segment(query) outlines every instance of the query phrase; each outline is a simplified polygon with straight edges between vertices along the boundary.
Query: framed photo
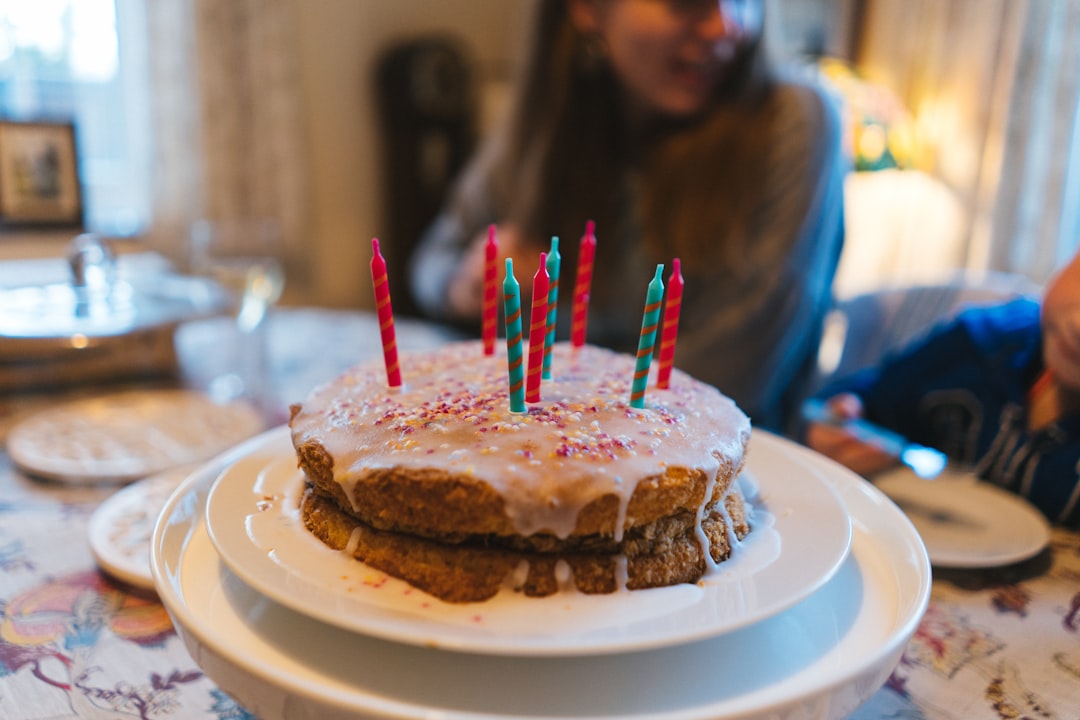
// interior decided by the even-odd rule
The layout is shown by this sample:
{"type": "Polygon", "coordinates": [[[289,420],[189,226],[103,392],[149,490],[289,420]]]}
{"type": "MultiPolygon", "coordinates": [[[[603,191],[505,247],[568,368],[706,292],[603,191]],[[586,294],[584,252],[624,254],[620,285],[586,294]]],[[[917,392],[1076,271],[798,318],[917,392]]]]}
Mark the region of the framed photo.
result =
{"type": "Polygon", "coordinates": [[[79,178],[74,125],[70,123],[0,121],[0,226],[60,226],[78,228],[83,224],[83,209],[79,178]]]}

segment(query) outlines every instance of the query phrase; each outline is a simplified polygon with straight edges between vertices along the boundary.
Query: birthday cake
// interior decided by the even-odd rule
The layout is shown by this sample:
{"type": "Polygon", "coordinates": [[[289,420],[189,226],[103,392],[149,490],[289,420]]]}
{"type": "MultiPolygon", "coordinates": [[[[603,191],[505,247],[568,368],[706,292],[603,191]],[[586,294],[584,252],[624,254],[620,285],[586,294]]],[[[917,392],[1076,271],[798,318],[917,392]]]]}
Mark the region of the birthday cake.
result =
{"type": "Polygon", "coordinates": [[[525,413],[509,412],[506,349],[485,356],[479,340],[401,356],[402,387],[388,388],[383,363],[375,361],[349,369],[291,408],[291,438],[307,483],[300,508],[306,528],[327,545],[447,602],[482,602],[505,588],[541,597],[572,588],[585,593],[606,593],[695,582],[730,556],[750,530],[746,506],[736,481],[750,434],[750,421],[729,398],[680,371],[673,371],[668,389],[649,388],[642,410],[628,404],[635,358],[592,346],[556,343],[551,352],[552,379],[543,381],[541,402],[529,404],[525,413]]]}

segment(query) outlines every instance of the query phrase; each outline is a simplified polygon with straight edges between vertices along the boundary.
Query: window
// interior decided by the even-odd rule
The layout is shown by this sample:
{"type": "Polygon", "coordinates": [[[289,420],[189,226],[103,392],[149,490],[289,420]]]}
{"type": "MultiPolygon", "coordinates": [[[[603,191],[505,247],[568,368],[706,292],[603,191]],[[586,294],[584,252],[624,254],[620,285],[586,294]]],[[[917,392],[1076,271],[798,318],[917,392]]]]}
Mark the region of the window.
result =
{"type": "Polygon", "coordinates": [[[143,0],[0,0],[0,115],[11,120],[70,120],[75,122],[86,227],[92,231],[115,236],[131,236],[143,230],[149,223],[151,202],[150,163],[150,122],[143,0]]]}

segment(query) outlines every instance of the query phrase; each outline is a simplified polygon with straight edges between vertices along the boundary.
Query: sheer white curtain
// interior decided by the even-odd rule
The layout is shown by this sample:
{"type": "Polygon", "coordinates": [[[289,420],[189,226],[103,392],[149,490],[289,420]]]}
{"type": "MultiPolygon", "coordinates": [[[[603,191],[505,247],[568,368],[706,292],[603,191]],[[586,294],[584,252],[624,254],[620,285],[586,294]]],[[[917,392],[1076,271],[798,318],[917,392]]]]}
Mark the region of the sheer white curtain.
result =
{"type": "Polygon", "coordinates": [[[154,0],[146,2],[155,144],[153,222],[148,240],[152,246],[183,265],[188,228],[197,217],[269,217],[278,220],[285,236],[288,285],[301,286],[307,282],[303,236],[308,213],[307,178],[301,111],[302,96],[296,42],[297,4],[291,0],[154,0]]]}
{"type": "Polygon", "coordinates": [[[999,166],[988,237],[972,239],[986,245],[973,244],[973,252],[985,253],[989,267],[1020,272],[1042,280],[1080,247],[1080,42],[1080,0],[1028,0],[1017,4],[1024,7],[1018,26],[1019,43],[999,166]]]}
{"type": "Polygon", "coordinates": [[[1080,245],[1080,118],[1080,42],[1080,0],[861,0],[858,4],[861,17],[855,61],[875,79],[883,81],[900,94],[935,151],[932,172],[956,194],[967,216],[965,263],[970,269],[1016,272],[1040,283],[1080,245]]]}

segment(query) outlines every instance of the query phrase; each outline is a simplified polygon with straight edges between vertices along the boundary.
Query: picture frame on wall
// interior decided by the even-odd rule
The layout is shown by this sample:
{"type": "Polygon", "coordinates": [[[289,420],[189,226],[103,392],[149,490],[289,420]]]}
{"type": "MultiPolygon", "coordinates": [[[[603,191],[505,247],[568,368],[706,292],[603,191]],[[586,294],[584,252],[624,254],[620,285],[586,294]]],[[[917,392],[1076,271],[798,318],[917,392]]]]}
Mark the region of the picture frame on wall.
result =
{"type": "Polygon", "coordinates": [[[0,227],[64,227],[81,230],[83,222],[83,203],[79,179],[75,129],[74,124],[66,122],[18,121],[0,120],[0,227]]]}

